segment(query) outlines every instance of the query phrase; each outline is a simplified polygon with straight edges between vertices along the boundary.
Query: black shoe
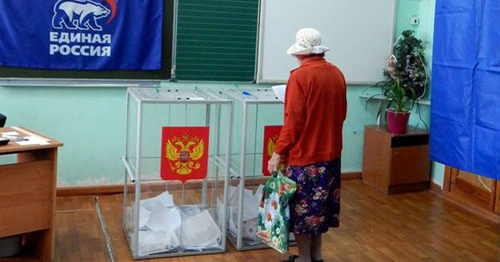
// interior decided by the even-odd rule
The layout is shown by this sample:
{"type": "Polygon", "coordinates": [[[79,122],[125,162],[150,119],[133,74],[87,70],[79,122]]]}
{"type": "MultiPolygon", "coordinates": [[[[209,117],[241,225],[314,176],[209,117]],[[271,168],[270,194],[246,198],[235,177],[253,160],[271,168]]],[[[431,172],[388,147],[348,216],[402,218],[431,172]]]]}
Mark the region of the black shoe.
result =
{"type": "Polygon", "coordinates": [[[314,260],[312,257],[311,260],[313,262],[323,262],[323,259],[319,260],[314,260]]]}
{"type": "MultiPolygon", "coordinates": [[[[293,262],[300,256],[295,255],[291,255],[293,256],[290,256],[288,260],[284,260],[281,262],[293,262]]],[[[310,260],[313,262],[323,262],[323,259],[319,260],[310,260]]]]}
{"type": "Polygon", "coordinates": [[[288,260],[284,260],[281,262],[293,262],[300,256],[296,255],[290,255],[288,260]]]}

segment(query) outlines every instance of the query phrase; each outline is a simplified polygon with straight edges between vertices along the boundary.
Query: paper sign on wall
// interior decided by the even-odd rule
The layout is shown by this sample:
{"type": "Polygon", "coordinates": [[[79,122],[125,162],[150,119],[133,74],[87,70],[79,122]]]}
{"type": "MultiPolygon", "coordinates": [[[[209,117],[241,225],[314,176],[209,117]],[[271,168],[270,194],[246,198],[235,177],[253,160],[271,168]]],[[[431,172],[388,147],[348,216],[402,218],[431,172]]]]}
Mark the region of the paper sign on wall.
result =
{"type": "Polygon", "coordinates": [[[162,127],[162,134],[161,161],[161,178],[164,180],[179,180],[183,183],[190,179],[203,179],[207,177],[209,138],[209,127],[162,127]]]}
{"type": "Polygon", "coordinates": [[[280,126],[265,126],[264,129],[264,142],[263,155],[262,172],[264,176],[268,176],[272,175],[268,172],[267,168],[268,166],[268,162],[272,156],[274,151],[274,147],[277,141],[282,128],[281,124],[280,126]]]}

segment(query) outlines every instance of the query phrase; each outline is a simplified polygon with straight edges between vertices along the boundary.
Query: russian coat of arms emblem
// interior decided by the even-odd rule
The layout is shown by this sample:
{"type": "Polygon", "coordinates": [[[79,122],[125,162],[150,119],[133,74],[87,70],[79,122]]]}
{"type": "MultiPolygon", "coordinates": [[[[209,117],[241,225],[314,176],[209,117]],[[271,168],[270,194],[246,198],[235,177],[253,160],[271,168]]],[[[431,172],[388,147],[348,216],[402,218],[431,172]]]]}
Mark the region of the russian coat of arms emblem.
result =
{"type": "Polygon", "coordinates": [[[209,133],[209,127],[164,127],[162,133],[161,171],[161,177],[165,180],[180,180],[183,182],[190,179],[202,179],[207,176],[209,133]]]}

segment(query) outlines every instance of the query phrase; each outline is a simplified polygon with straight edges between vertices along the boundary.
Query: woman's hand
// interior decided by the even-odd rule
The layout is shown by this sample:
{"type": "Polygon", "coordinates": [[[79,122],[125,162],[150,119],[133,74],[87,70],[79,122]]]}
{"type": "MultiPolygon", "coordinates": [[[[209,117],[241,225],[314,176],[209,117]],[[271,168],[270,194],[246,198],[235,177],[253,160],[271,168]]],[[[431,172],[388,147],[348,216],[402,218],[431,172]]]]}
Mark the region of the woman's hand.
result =
{"type": "Polygon", "coordinates": [[[276,172],[280,163],[282,159],[281,155],[279,155],[274,152],[271,158],[268,162],[268,169],[269,173],[271,173],[276,172]]]}

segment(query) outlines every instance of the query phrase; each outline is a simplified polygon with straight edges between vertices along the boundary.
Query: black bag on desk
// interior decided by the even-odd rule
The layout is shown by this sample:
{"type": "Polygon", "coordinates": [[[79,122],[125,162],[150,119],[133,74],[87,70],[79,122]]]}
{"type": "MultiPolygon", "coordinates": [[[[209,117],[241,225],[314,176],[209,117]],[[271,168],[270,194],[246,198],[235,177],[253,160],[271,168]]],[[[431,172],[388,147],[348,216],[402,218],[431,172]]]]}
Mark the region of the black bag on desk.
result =
{"type": "Polygon", "coordinates": [[[2,114],[0,114],[0,127],[4,127],[6,120],[6,116],[2,114]]]}

